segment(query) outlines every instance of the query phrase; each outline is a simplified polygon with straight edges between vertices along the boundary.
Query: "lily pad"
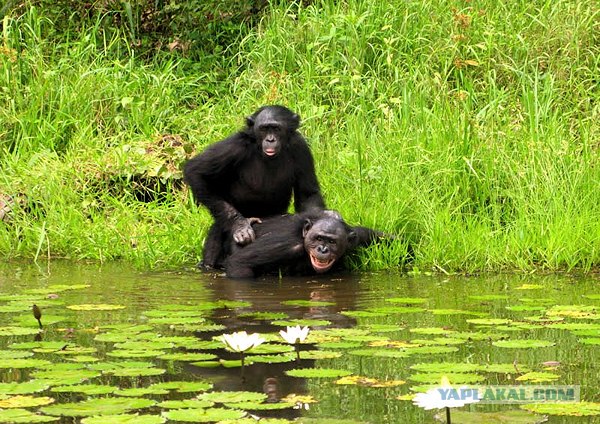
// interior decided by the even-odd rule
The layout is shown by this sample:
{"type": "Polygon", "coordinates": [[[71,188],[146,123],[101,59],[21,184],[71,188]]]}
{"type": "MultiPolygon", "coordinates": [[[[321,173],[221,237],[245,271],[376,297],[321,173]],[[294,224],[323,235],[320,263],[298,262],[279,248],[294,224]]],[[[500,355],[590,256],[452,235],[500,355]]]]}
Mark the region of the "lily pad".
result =
{"type": "Polygon", "coordinates": [[[482,369],[482,366],[478,364],[460,363],[443,362],[441,363],[419,363],[411,366],[410,369],[428,373],[468,373],[478,371],[482,369]]]}
{"type": "Polygon", "coordinates": [[[439,383],[443,376],[447,377],[453,384],[467,384],[480,383],[486,379],[482,376],[477,374],[469,373],[455,373],[438,372],[434,373],[420,373],[414,374],[409,376],[409,379],[418,383],[433,384],[439,383]]]}
{"type": "Polygon", "coordinates": [[[203,423],[227,420],[234,420],[242,418],[246,415],[245,411],[231,409],[217,408],[211,408],[209,409],[182,409],[166,411],[162,412],[162,416],[170,420],[188,422],[203,423]]]}
{"type": "Polygon", "coordinates": [[[29,394],[39,392],[46,390],[49,386],[48,382],[37,380],[33,380],[29,381],[20,383],[16,382],[6,383],[0,383],[0,394],[29,394]]]}
{"type": "Polygon", "coordinates": [[[402,380],[378,380],[378,379],[361,376],[347,376],[339,379],[334,384],[343,385],[354,385],[366,387],[381,388],[393,387],[401,385],[407,383],[402,380]]]}
{"type": "Polygon", "coordinates": [[[386,298],[385,301],[394,303],[411,304],[419,304],[426,303],[427,299],[426,298],[404,297],[394,297],[390,298],[386,298]]]}
{"type": "Polygon", "coordinates": [[[0,358],[1,360],[12,359],[18,359],[25,358],[33,356],[32,352],[15,351],[7,350],[0,350],[0,358]]]}
{"type": "Polygon", "coordinates": [[[117,377],[132,377],[151,376],[155,376],[164,374],[167,370],[160,368],[156,368],[153,367],[149,368],[126,368],[113,370],[104,372],[107,374],[110,374],[117,377]]]}
{"type": "Polygon", "coordinates": [[[18,395],[9,398],[0,400],[0,408],[4,409],[9,408],[25,408],[41,406],[50,404],[54,402],[54,399],[49,397],[42,397],[26,396],[18,395]]]}
{"type": "Polygon", "coordinates": [[[24,359],[0,359],[0,369],[5,369],[12,368],[16,369],[31,368],[38,368],[46,366],[52,363],[46,360],[26,358],[24,359]]]}
{"type": "Polygon", "coordinates": [[[451,415],[452,419],[452,423],[457,424],[539,424],[541,419],[539,416],[523,410],[513,410],[490,412],[480,412],[466,411],[454,408],[451,415]]]}
{"type": "Polygon", "coordinates": [[[195,392],[203,392],[212,388],[212,383],[203,381],[194,381],[190,382],[186,381],[171,381],[169,382],[164,382],[152,384],[149,388],[157,389],[174,390],[180,393],[195,392]]]}
{"type": "Polygon", "coordinates": [[[120,343],[115,344],[115,349],[130,350],[152,350],[156,351],[164,349],[171,349],[175,347],[174,343],[161,341],[160,339],[156,339],[151,341],[131,341],[120,343]]]}
{"type": "Polygon", "coordinates": [[[0,410],[0,422],[7,423],[23,423],[27,424],[32,423],[41,423],[57,421],[61,418],[57,417],[52,417],[39,415],[29,411],[25,409],[6,409],[4,410],[0,410]]]}
{"type": "Polygon", "coordinates": [[[58,404],[40,408],[44,414],[60,416],[77,417],[93,416],[101,413],[101,415],[117,415],[132,410],[147,408],[153,406],[156,402],[152,400],[141,398],[98,398],[86,400],[81,402],[58,404]]]}
{"type": "Polygon", "coordinates": [[[516,378],[517,381],[525,381],[534,383],[549,382],[558,380],[561,376],[559,374],[548,372],[529,372],[516,378]]]}
{"type": "Polygon", "coordinates": [[[46,381],[51,385],[66,385],[77,384],[100,375],[100,373],[96,371],[84,369],[73,369],[69,370],[58,367],[55,369],[32,372],[31,376],[37,379],[46,381]]]}
{"type": "Polygon", "coordinates": [[[293,369],[284,372],[289,376],[293,377],[310,378],[337,378],[347,376],[352,374],[352,372],[345,370],[337,369],[315,368],[306,368],[302,369],[293,369]]]}
{"type": "Polygon", "coordinates": [[[76,385],[58,386],[51,389],[52,392],[81,393],[87,395],[91,395],[110,394],[116,391],[119,387],[105,385],[89,384],[82,384],[80,385],[76,385]]]}
{"type": "Polygon", "coordinates": [[[107,353],[106,355],[111,357],[118,358],[149,358],[158,357],[165,354],[165,352],[160,350],[146,350],[143,349],[139,350],[115,350],[107,353]]]}
{"type": "Polygon", "coordinates": [[[148,387],[140,387],[138,388],[132,388],[116,390],[114,393],[116,396],[131,397],[140,397],[148,395],[166,395],[170,392],[165,389],[156,388],[148,387]]]}
{"type": "Polygon", "coordinates": [[[187,399],[185,400],[169,400],[158,403],[157,406],[162,408],[169,409],[173,409],[196,408],[198,409],[203,408],[209,408],[213,406],[214,402],[208,400],[194,399],[187,399]]]}
{"type": "Polygon", "coordinates": [[[198,399],[204,400],[217,403],[229,403],[252,402],[262,402],[267,399],[267,395],[263,393],[254,392],[246,391],[230,391],[228,392],[215,392],[203,393],[198,395],[198,399]]]}
{"type": "Polygon", "coordinates": [[[494,326],[505,325],[509,324],[513,321],[509,319],[493,318],[474,318],[465,320],[469,323],[477,325],[488,326],[494,326]]]}
{"type": "Polygon", "coordinates": [[[268,403],[246,402],[240,402],[238,403],[228,403],[224,404],[229,408],[234,408],[246,410],[256,411],[279,410],[283,409],[287,409],[295,407],[295,403],[282,402],[268,403]]]}
{"type": "Polygon", "coordinates": [[[79,311],[112,311],[116,310],[125,309],[125,306],[121,305],[111,304],[80,304],[78,305],[70,305],[66,307],[69,309],[79,311]]]}
{"type": "Polygon", "coordinates": [[[306,351],[300,351],[300,359],[312,360],[329,359],[333,359],[341,357],[342,353],[338,352],[321,350],[310,350],[306,351]]]}
{"type": "Polygon", "coordinates": [[[216,354],[203,353],[199,353],[184,352],[178,353],[167,354],[159,356],[159,359],[166,360],[179,361],[188,362],[199,361],[212,360],[218,358],[216,354]]]}
{"type": "Polygon", "coordinates": [[[521,405],[521,408],[538,414],[556,415],[563,416],[595,416],[600,415],[600,403],[592,402],[578,402],[574,403],[552,403],[530,404],[521,405]]]}
{"type": "Polygon", "coordinates": [[[493,345],[497,347],[517,349],[530,349],[537,348],[550,347],[555,345],[555,343],[545,340],[523,339],[518,339],[516,340],[501,340],[492,342],[492,346],[493,345]]]}
{"type": "Polygon", "coordinates": [[[121,414],[117,415],[109,415],[88,417],[81,420],[81,424],[161,424],[166,422],[166,418],[156,415],[121,414]]]}
{"type": "Polygon", "coordinates": [[[37,334],[41,331],[37,328],[14,327],[0,327],[0,336],[15,336],[30,335],[37,334]]]}

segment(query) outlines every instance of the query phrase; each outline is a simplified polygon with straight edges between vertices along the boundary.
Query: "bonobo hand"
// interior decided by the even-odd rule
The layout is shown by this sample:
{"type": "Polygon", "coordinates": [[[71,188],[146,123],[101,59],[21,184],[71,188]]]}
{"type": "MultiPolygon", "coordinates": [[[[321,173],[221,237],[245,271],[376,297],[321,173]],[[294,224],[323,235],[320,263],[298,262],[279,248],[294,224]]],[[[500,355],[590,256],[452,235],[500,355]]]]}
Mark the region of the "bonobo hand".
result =
{"type": "Polygon", "coordinates": [[[251,243],[255,238],[255,234],[252,225],[256,223],[260,223],[262,221],[258,218],[237,218],[232,227],[233,238],[236,243],[241,245],[245,245],[251,243]]]}

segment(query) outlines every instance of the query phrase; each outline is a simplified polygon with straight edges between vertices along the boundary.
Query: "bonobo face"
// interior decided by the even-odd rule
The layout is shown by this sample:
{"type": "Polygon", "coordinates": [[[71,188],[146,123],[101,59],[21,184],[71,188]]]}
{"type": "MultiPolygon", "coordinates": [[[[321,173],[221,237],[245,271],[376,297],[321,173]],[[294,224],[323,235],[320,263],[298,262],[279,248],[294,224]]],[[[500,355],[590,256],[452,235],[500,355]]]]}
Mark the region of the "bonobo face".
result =
{"type": "Polygon", "coordinates": [[[254,135],[265,157],[276,157],[281,151],[287,142],[291,133],[296,130],[299,124],[299,117],[288,109],[281,106],[268,106],[260,109],[253,115],[247,119],[248,126],[253,128],[254,135]]]}
{"type": "Polygon", "coordinates": [[[345,224],[343,221],[332,216],[319,219],[312,224],[309,220],[305,225],[303,233],[304,237],[304,247],[310,258],[311,264],[314,270],[318,273],[323,273],[328,271],[334,264],[345,252],[349,244],[349,240],[354,234],[345,224]]]}

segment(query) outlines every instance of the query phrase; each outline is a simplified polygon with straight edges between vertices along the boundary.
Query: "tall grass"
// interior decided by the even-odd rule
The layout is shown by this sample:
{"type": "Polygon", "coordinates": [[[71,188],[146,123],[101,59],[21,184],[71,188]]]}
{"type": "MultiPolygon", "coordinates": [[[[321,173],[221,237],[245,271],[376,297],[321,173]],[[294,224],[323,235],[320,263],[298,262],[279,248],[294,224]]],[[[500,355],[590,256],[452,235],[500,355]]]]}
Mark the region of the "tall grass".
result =
{"type": "MultiPolygon", "coordinates": [[[[283,103],[299,111],[316,160],[317,170],[328,206],[339,210],[347,220],[401,235],[414,249],[414,269],[470,272],[506,269],[588,270],[600,264],[600,175],[598,145],[600,138],[600,10],[595,0],[514,2],[406,1],[379,2],[322,0],[303,7],[286,2],[274,7],[255,30],[231,48],[223,80],[210,67],[196,68],[188,62],[158,55],[151,63],[138,61],[124,34],[105,38],[92,21],[88,32],[57,45],[46,45],[44,33],[52,27],[36,9],[21,17],[4,19],[0,60],[0,102],[8,106],[0,108],[0,193],[25,192],[34,206],[30,212],[16,215],[11,224],[0,224],[0,251],[7,257],[65,256],[80,259],[108,260],[122,257],[145,266],[178,266],[196,260],[211,217],[194,206],[187,191],[173,188],[162,202],[142,203],[134,199],[127,181],[115,187],[101,179],[109,152],[166,134],[176,134],[199,149],[239,128],[245,115],[264,103],[283,103]]],[[[360,259],[361,268],[376,269],[397,266],[406,254],[406,242],[399,241],[369,249],[360,259]]],[[[122,154],[120,166],[126,170],[128,155],[122,154]]]]}

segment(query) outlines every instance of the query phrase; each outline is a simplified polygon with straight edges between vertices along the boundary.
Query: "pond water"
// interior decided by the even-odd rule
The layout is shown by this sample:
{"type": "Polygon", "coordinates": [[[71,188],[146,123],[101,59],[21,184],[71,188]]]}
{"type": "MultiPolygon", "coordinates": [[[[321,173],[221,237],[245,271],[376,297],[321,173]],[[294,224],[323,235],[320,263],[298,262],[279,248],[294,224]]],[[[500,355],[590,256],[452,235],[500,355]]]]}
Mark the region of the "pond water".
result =
{"type": "Polygon", "coordinates": [[[579,423],[600,422],[600,366],[598,359],[600,336],[600,277],[502,275],[481,277],[409,276],[391,273],[375,273],[309,278],[262,279],[254,282],[228,280],[222,276],[194,271],[170,272],[140,272],[119,264],[89,265],[56,262],[42,267],[14,263],[0,264],[0,422],[60,422],[65,423],[256,422],[254,417],[268,417],[259,422],[348,423],[434,423],[439,410],[422,410],[409,399],[415,393],[438,385],[443,374],[456,386],[522,385],[579,386],[582,401],[591,402],[566,409],[534,414],[514,404],[474,404],[452,409],[452,422],[499,423],[579,423]],[[246,355],[243,370],[238,353],[226,351],[217,336],[235,331],[260,332],[268,341],[246,355]],[[299,347],[300,357],[278,336],[278,331],[297,324],[310,326],[309,339],[299,347]],[[34,303],[41,309],[42,332],[31,310],[34,303]],[[571,415],[587,411],[591,416],[577,417],[571,415]]]}

